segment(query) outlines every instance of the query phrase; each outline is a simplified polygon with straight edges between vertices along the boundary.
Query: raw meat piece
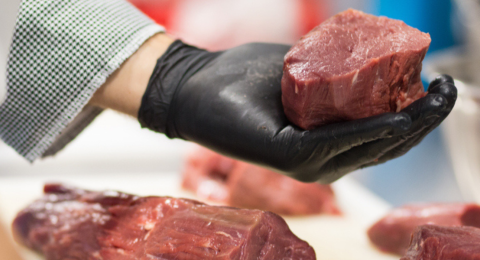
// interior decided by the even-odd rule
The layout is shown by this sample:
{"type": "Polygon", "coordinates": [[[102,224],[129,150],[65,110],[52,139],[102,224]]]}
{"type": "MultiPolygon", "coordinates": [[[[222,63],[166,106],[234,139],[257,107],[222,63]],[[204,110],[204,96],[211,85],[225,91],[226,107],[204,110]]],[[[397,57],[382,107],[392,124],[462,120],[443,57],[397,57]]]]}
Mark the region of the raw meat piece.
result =
{"type": "Polygon", "coordinates": [[[286,55],[284,61],[284,72],[282,80],[282,99],[286,115],[291,122],[305,129],[311,129],[325,124],[363,118],[387,112],[397,112],[425,95],[420,76],[423,60],[431,41],[429,34],[423,33],[407,25],[401,21],[370,15],[354,10],[347,10],[328,19],[299,40],[286,55]]]}
{"type": "Polygon", "coordinates": [[[433,225],[426,225],[418,227],[413,235],[409,250],[401,260],[480,260],[480,229],[472,227],[445,227],[433,225]]]}
{"type": "Polygon", "coordinates": [[[305,215],[325,213],[330,214],[341,214],[336,204],[333,191],[330,186],[316,183],[303,183],[261,167],[232,159],[203,148],[198,148],[188,159],[186,168],[183,177],[183,187],[196,193],[199,198],[222,203],[231,206],[264,210],[286,215],[305,215]]]}
{"type": "Polygon", "coordinates": [[[49,260],[82,259],[121,260],[160,259],[167,260],[246,259],[303,259],[308,260],[315,259],[314,250],[305,242],[295,236],[281,217],[270,212],[211,206],[191,200],[162,197],[140,197],[112,191],[94,192],[70,188],[60,185],[45,185],[45,197],[35,202],[19,213],[13,224],[13,230],[17,241],[44,255],[49,260]]]}
{"type": "Polygon", "coordinates": [[[373,244],[382,250],[388,252],[403,255],[407,249],[410,242],[411,235],[417,226],[428,224],[447,226],[469,226],[480,227],[480,206],[473,204],[432,204],[430,205],[411,205],[405,206],[395,209],[371,227],[368,231],[368,235],[373,244]]]}

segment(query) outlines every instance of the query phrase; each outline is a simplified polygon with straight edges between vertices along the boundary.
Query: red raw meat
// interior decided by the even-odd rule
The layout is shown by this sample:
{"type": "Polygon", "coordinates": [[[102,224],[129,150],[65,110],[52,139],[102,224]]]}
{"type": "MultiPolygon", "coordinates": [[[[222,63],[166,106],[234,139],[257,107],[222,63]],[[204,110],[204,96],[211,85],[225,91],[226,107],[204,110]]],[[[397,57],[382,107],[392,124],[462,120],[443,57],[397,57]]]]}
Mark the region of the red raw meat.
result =
{"type": "Polygon", "coordinates": [[[411,205],[405,206],[395,209],[371,227],[368,231],[368,235],[373,244],[374,244],[383,251],[400,255],[403,255],[406,251],[410,242],[411,236],[415,229],[419,226],[429,224],[445,226],[469,226],[480,227],[480,206],[473,204],[432,204],[430,205],[411,205]]]}
{"type": "Polygon", "coordinates": [[[419,226],[413,235],[409,250],[401,260],[480,260],[480,229],[472,227],[446,227],[431,225],[419,226]]]}
{"type": "Polygon", "coordinates": [[[112,191],[96,192],[74,189],[59,185],[45,185],[45,197],[30,205],[17,216],[13,224],[13,230],[17,241],[42,254],[49,260],[83,259],[90,260],[144,260],[151,259],[174,260],[203,260],[207,259],[224,260],[276,259],[303,260],[315,260],[315,252],[307,243],[299,239],[291,232],[283,219],[274,213],[226,207],[215,207],[191,200],[162,197],[140,197],[112,191]]]}
{"type": "Polygon", "coordinates": [[[286,55],[284,61],[284,72],[282,80],[282,100],[287,118],[293,123],[304,129],[310,129],[330,123],[358,119],[389,112],[397,112],[425,95],[420,75],[422,67],[422,61],[429,47],[431,40],[429,35],[411,27],[401,21],[370,15],[354,10],[347,10],[328,19],[299,40],[286,55]]]}
{"type": "Polygon", "coordinates": [[[199,198],[222,203],[231,206],[264,210],[286,215],[305,215],[325,213],[330,214],[340,214],[333,191],[329,185],[323,185],[316,183],[303,183],[261,167],[232,159],[203,148],[200,148],[188,158],[187,165],[183,177],[183,187],[196,193],[199,198]]]}

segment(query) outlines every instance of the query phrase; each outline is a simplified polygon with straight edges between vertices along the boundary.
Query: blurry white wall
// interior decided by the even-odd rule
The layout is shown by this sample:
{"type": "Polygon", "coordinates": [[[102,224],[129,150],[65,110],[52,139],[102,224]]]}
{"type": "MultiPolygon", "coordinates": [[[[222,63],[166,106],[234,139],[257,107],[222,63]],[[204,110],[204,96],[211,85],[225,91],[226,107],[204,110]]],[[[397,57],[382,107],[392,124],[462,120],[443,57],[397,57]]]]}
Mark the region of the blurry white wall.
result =
{"type": "Polygon", "coordinates": [[[10,45],[16,18],[20,2],[20,0],[0,0],[0,103],[3,101],[6,89],[5,87],[6,79],[5,72],[6,74],[6,65],[8,54],[8,49],[10,45]]]}
{"type": "Polygon", "coordinates": [[[182,0],[177,6],[175,16],[172,21],[169,30],[179,37],[188,42],[204,47],[217,50],[233,47],[244,43],[257,41],[268,42],[287,43],[291,44],[300,36],[298,32],[299,24],[299,4],[294,0],[248,0],[236,1],[214,0],[182,0]]]}

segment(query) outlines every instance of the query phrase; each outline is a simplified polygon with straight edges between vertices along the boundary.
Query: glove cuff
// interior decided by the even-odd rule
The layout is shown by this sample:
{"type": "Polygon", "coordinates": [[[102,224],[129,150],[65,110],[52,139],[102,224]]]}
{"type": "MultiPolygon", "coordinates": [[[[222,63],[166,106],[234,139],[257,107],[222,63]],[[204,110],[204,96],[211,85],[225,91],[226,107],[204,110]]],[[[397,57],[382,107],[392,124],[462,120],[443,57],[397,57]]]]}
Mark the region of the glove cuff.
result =
{"type": "Polygon", "coordinates": [[[158,60],[145,91],[138,114],[138,119],[142,128],[147,128],[156,132],[165,133],[169,138],[173,138],[181,136],[176,130],[173,116],[175,113],[171,109],[174,105],[176,96],[185,82],[210,61],[218,55],[186,44],[179,40],[175,40],[169,47],[163,55],[158,60]]]}

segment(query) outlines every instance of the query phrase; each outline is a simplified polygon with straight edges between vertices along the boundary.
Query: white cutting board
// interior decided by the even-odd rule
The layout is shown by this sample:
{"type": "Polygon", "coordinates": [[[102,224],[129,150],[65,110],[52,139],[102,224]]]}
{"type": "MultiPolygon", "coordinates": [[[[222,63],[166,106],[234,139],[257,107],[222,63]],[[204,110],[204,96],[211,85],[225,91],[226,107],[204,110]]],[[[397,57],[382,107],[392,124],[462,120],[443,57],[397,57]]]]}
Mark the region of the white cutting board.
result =
{"type": "MultiPolygon", "coordinates": [[[[378,251],[369,243],[366,232],[369,226],[381,217],[389,210],[390,206],[348,177],[340,180],[333,185],[340,207],[344,213],[342,217],[324,216],[285,218],[291,230],[300,238],[307,241],[314,249],[319,260],[398,260],[399,257],[385,254],[378,251]]],[[[77,186],[81,188],[96,190],[112,189],[140,195],[166,195],[175,197],[196,198],[191,194],[180,189],[180,181],[177,174],[158,174],[112,175],[88,176],[56,176],[4,177],[0,178],[0,223],[9,226],[18,211],[34,200],[42,195],[43,184],[47,182],[60,182],[77,186]]],[[[18,247],[19,253],[27,260],[43,260],[43,258],[30,252],[26,249],[18,247]]]]}

